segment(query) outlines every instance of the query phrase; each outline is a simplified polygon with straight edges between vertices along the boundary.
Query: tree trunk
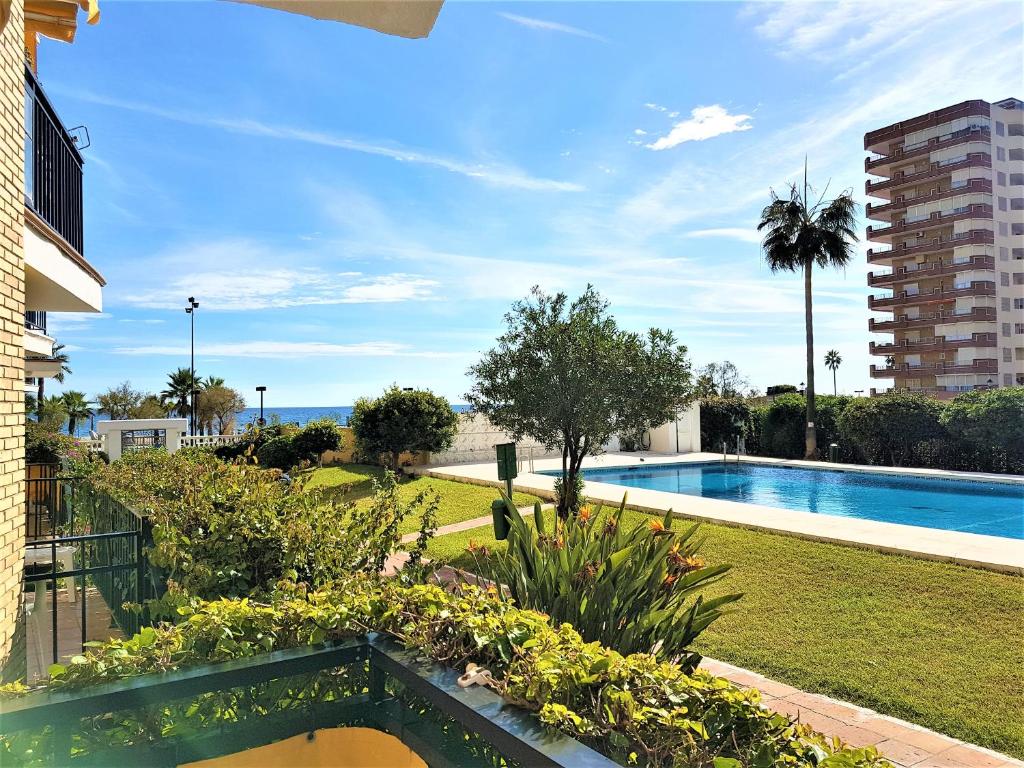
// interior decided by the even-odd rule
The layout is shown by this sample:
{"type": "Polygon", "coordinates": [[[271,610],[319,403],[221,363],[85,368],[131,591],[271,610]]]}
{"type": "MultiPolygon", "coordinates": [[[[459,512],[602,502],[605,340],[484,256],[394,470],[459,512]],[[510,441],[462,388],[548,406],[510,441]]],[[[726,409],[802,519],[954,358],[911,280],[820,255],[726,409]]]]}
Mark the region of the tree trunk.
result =
{"type": "Polygon", "coordinates": [[[816,417],[814,379],[813,319],[812,298],[812,263],[805,263],[803,268],[804,278],[805,303],[806,361],[807,365],[805,394],[806,400],[805,460],[816,460],[818,456],[815,422],[816,417]]]}
{"type": "Polygon", "coordinates": [[[39,377],[37,381],[37,391],[36,414],[37,420],[41,419],[42,415],[43,402],[44,398],[45,381],[45,377],[39,377]]]}
{"type": "Polygon", "coordinates": [[[836,377],[837,373],[837,369],[833,368],[834,390],[834,396],[837,396],[837,379],[836,377]]]}
{"type": "Polygon", "coordinates": [[[76,419],[73,417],[69,417],[68,422],[68,436],[74,436],[76,424],[76,419]]]}

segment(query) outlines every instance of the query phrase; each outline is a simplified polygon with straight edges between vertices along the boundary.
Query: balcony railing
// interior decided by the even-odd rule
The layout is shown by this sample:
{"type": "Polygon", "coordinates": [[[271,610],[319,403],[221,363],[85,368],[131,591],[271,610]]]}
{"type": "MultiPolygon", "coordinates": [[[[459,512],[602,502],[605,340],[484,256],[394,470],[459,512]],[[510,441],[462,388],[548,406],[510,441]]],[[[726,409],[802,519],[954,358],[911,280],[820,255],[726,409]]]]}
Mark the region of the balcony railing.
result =
{"type": "Polygon", "coordinates": [[[990,105],[982,100],[972,100],[938,110],[907,120],[896,123],[865,134],[864,141],[864,150],[870,150],[873,146],[894,141],[902,136],[935,127],[961,118],[975,116],[989,117],[991,112],[990,105]]]}
{"type": "Polygon", "coordinates": [[[868,203],[865,208],[865,214],[867,218],[874,218],[878,216],[904,210],[911,206],[939,200],[958,195],[977,193],[992,193],[992,183],[990,179],[975,178],[959,183],[952,183],[949,187],[923,195],[907,198],[898,195],[890,202],[879,204],[868,203]]]}
{"type": "Polygon", "coordinates": [[[923,387],[895,387],[885,390],[870,389],[870,396],[875,397],[890,394],[918,394],[932,397],[942,400],[948,400],[964,392],[976,390],[986,390],[995,388],[994,385],[981,384],[973,385],[923,387]]]}
{"type": "Polygon", "coordinates": [[[869,352],[873,355],[901,355],[951,351],[960,348],[997,347],[997,333],[976,333],[965,339],[952,339],[942,336],[924,339],[910,340],[906,339],[889,343],[869,342],[869,352]]]}
{"type": "Polygon", "coordinates": [[[79,254],[84,254],[82,176],[82,157],[30,68],[25,66],[26,117],[25,134],[25,148],[26,204],[79,254]]]}
{"type": "Polygon", "coordinates": [[[972,204],[943,212],[936,211],[915,220],[907,218],[887,227],[875,228],[868,225],[865,237],[869,240],[878,240],[904,233],[924,230],[950,224],[956,221],[975,218],[984,219],[991,219],[993,215],[992,205],[987,204],[972,204]]]}
{"type": "Polygon", "coordinates": [[[876,297],[872,295],[868,297],[868,308],[874,310],[904,306],[910,306],[949,300],[970,296],[995,296],[996,292],[995,282],[989,281],[972,281],[969,285],[949,288],[935,288],[929,291],[910,292],[902,291],[892,296],[882,296],[876,297]]]}
{"type": "Polygon", "coordinates": [[[867,259],[869,263],[877,263],[887,261],[893,258],[925,253],[947,250],[965,245],[994,244],[994,233],[990,230],[975,229],[929,240],[922,239],[922,242],[911,245],[902,244],[884,249],[867,249],[867,259]]]}
{"type": "Polygon", "coordinates": [[[24,315],[25,328],[47,335],[47,317],[45,311],[26,311],[24,315]]]}
{"type": "Polygon", "coordinates": [[[974,307],[961,310],[952,310],[926,314],[913,318],[902,316],[889,320],[879,321],[873,318],[869,318],[869,330],[873,332],[885,332],[967,322],[996,322],[996,310],[992,307],[974,307]]]}
{"type": "Polygon", "coordinates": [[[870,370],[871,378],[882,378],[918,376],[932,376],[954,374],[993,374],[998,372],[998,361],[994,359],[976,359],[968,363],[961,363],[945,361],[932,363],[924,363],[913,365],[906,364],[883,367],[871,365],[870,370]]]}
{"type": "Polygon", "coordinates": [[[920,280],[967,271],[995,271],[995,257],[978,255],[962,260],[926,262],[921,264],[905,265],[889,272],[881,273],[869,272],[868,277],[868,286],[877,286],[890,285],[894,283],[913,280],[920,280]]]}
{"type": "Polygon", "coordinates": [[[956,158],[938,163],[933,163],[927,168],[917,172],[909,174],[899,171],[890,178],[874,181],[866,181],[865,186],[865,194],[872,195],[880,191],[923,181],[934,177],[946,175],[956,170],[973,167],[986,167],[991,168],[991,156],[987,153],[980,152],[976,153],[969,153],[961,158],[956,158]]]}
{"type": "Polygon", "coordinates": [[[971,141],[990,141],[990,128],[986,126],[973,126],[909,145],[904,145],[895,149],[891,154],[872,158],[865,158],[865,172],[870,172],[874,169],[893,163],[929,154],[934,151],[971,141]]]}

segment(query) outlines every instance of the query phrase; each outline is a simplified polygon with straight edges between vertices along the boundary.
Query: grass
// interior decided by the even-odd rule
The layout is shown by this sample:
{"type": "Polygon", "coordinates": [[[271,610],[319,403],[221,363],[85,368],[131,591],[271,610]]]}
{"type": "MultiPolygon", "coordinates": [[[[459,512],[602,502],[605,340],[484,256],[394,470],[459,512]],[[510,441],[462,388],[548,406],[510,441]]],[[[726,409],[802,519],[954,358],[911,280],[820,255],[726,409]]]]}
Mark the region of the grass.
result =
{"type": "MultiPolygon", "coordinates": [[[[438,527],[491,515],[490,503],[499,496],[496,489],[437,478],[423,477],[403,477],[400,482],[399,494],[403,501],[408,502],[421,492],[436,492],[441,500],[438,512],[438,527]]],[[[321,488],[327,493],[343,500],[353,501],[358,505],[369,505],[373,481],[384,473],[380,467],[355,464],[348,464],[314,470],[306,478],[307,488],[321,488]]],[[[402,523],[400,530],[404,534],[418,531],[420,519],[410,517],[402,523]]],[[[532,505],[537,497],[517,492],[513,498],[518,506],[532,505]]]]}
{"type": "MultiPolygon", "coordinates": [[[[850,701],[992,749],[1024,758],[1024,578],[720,525],[704,524],[701,529],[707,540],[702,553],[711,563],[732,562],[734,570],[710,592],[741,591],[745,595],[734,610],[702,634],[697,647],[702,654],[752,669],[795,686],[850,701]]],[[[475,560],[464,551],[469,541],[502,551],[504,542],[495,542],[489,526],[436,538],[427,554],[471,570],[475,560]]],[[[626,525],[650,518],[637,512],[626,513],[626,525]]]]}

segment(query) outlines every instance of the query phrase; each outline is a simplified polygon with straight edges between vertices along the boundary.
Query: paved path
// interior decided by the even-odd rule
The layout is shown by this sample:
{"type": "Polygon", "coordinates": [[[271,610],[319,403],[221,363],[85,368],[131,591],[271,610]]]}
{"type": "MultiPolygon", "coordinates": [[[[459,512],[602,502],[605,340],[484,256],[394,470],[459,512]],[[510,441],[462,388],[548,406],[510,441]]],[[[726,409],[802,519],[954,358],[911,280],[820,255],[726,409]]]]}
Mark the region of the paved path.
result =
{"type": "MultiPolygon", "coordinates": [[[[441,536],[473,529],[488,525],[492,525],[493,520],[491,515],[488,515],[443,526],[437,529],[435,536],[441,536]]],[[[419,534],[419,532],[403,535],[401,542],[403,544],[415,542],[419,534]]],[[[534,512],[534,506],[531,506],[518,508],[519,513],[523,516],[532,516],[534,512]]],[[[555,508],[553,504],[544,504],[541,508],[546,510],[555,508]]]]}

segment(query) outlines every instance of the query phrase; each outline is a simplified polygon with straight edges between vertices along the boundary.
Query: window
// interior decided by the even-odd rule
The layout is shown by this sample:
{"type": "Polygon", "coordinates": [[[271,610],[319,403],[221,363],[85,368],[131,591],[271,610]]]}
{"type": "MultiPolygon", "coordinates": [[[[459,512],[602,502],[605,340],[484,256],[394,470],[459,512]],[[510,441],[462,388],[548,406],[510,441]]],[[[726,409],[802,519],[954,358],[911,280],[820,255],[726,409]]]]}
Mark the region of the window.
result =
{"type": "Polygon", "coordinates": [[[1024,360],[1024,347],[1016,347],[1014,351],[1016,360],[1024,360]]]}
{"type": "Polygon", "coordinates": [[[1003,382],[1004,386],[1012,386],[1013,382],[1012,375],[1013,374],[1005,373],[1003,375],[1003,382]]]}
{"type": "Polygon", "coordinates": [[[996,154],[997,160],[1001,161],[1006,159],[1006,153],[1004,147],[996,147],[996,154]]]}
{"type": "Polygon", "coordinates": [[[1000,171],[1001,172],[997,172],[997,184],[1000,186],[1006,186],[1007,177],[1005,173],[1000,171]]]}
{"type": "Polygon", "coordinates": [[[1005,135],[1005,124],[999,121],[996,121],[995,125],[996,127],[996,135],[1001,136],[1005,135]]]}
{"type": "Polygon", "coordinates": [[[1013,259],[1018,260],[1024,260],[1024,248],[1013,248],[1012,251],[1013,259]]]}
{"type": "Polygon", "coordinates": [[[1011,352],[1010,348],[1002,348],[1003,362],[1012,362],[1011,352]]]}
{"type": "Polygon", "coordinates": [[[1011,307],[1011,301],[1009,297],[1003,297],[1001,300],[1001,311],[1010,311],[1011,307]]]}
{"type": "Polygon", "coordinates": [[[999,232],[1000,236],[1008,236],[1008,228],[1006,222],[999,222],[999,232]]]}
{"type": "Polygon", "coordinates": [[[1008,209],[1007,198],[1000,196],[998,198],[998,207],[1000,211],[1007,211],[1008,209]]]}
{"type": "Polygon", "coordinates": [[[1013,308],[1016,309],[1024,310],[1024,298],[1013,298],[1013,308]]]}
{"type": "Polygon", "coordinates": [[[1009,273],[1005,272],[1000,272],[1000,284],[1003,286],[1009,286],[1010,284],[1009,273]]]}
{"type": "Polygon", "coordinates": [[[1007,338],[1011,336],[1011,327],[1010,323],[1003,323],[1001,327],[1002,336],[1007,338]]]}
{"type": "Polygon", "coordinates": [[[1014,331],[1015,335],[1024,335],[1024,323],[1019,322],[1014,324],[1014,331]]]}
{"type": "Polygon", "coordinates": [[[1009,184],[1012,186],[1019,186],[1024,185],[1024,174],[1018,173],[1009,173],[1009,184]]]}
{"type": "Polygon", "coordinates": [[[1014,273],[1013,278],[1013,285],[1024,285],[1024,273],[1014,273]]]}
{"type": "Polygon", "coordinates": [[[1014,161],[1019,161],[1024,160],[1024,149],[1010,149],[1009,154],[1009,160],[1014,161]]]}

